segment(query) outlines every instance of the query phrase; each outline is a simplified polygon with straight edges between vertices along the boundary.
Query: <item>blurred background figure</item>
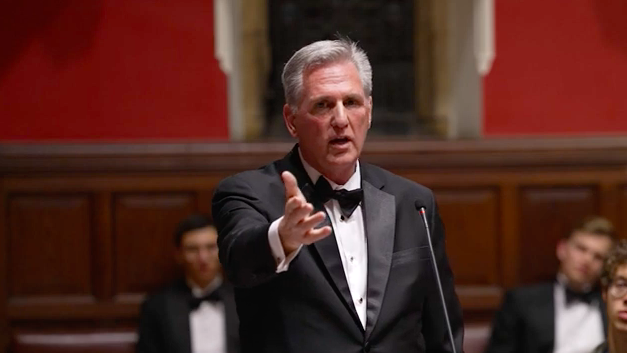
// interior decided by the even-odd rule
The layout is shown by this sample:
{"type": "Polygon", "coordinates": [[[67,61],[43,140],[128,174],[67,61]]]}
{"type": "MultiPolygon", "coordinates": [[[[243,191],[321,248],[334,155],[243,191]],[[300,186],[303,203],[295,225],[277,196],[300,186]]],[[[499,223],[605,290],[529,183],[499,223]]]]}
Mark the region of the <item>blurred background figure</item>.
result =
{"type": "Polygon", "coordinates": [[[487,353],[524,352],[557,352],[561,353],[590,352],[604,340],[606,329],[605,313],[598,281],[602,271],[604,259],[611,248],[615,237],[614,226],[607,220],[600,217],[591,217],[586,219],[573,229],[566,238],[559,241],[556,251],[560,264],[555,281],[515,289],[506,293],[503,303],[494,320],[492,335],[487,349],[487,353]]]}
{"type": "Polygon", "coordinates": [[[139,337],[137,353],[177,352],[184,353],[235,353],[239,352],[238,321],[231,289],[222,279],[217,246],[217,233],[208,216],[194,214],[182,221],[177,227],[174,238],[176,249],[174,254],[185,275],[160,291],[147,297],[141,308],[138,331],[139,337]]]}
{"type": "Polygon", "coordinates": [[[623,240],[612,249],[605,262],[603,274],[601,278],[603,297],[606,303],[606,313],[608,320],[607,341],[596,348],[593,353],[610,353],[627,352],[627,241],[623,240]]]}

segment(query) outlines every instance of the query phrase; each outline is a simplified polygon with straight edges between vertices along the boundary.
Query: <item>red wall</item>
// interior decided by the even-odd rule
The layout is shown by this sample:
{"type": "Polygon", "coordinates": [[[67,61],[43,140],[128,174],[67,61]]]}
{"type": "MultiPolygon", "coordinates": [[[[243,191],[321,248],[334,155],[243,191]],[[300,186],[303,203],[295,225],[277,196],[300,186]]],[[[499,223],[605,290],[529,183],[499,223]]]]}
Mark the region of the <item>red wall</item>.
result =
{"type": "Polygon", "coordinates": [[[159,1],[129,0],[62,0],[50,1],[25,0],[1,2],[0,11],[0,140],[66,140],[167,139],[228,139],[226,79],[214,57],[213,0],[163,0],[159,1]]]}
{"type": "MultiPolygon", "coordinates": [[[[214,57],[213,5],[211,0],[61,0],[51,1],[24,0],[1,2],[0,10],[0,141],[15,140],[228,139],[226,80],[214,57]]],[[[627,14],[627,0],[570,0],[567,6],[558,1],[524,0],[503,0],[496,3],[497,55],[491,73],[484,79],[484,132],[486,136],[509,135],[627,133],[627,26],[624,19],[627,14]]]]}
{"type": "Polygon", "coordinates": [[[567,1],[523,0],[502,0],[496,2],[496,57],[491,73],[484,79],[484,104],[485,110],[484,131],[485,135],[540,134],[627,133],[627,0],[571,0],[567,1]]]}

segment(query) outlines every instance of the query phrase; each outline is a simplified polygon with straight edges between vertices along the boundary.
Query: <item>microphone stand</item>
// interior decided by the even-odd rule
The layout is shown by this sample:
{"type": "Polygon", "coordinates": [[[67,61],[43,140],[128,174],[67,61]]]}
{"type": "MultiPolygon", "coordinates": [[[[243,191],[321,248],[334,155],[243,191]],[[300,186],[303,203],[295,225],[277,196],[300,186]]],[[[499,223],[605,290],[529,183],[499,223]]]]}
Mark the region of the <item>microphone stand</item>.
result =
{"type": "Polygon", "coordinates": [[[457,353],[455,344],[453,336],[448,312],[442,286],[436,259],[432,243],[430,230],[428,224],[426,216],[426,208],[416,202],[415,206],[418,209],[424,224],[426,230],[429,248],[436,280],[443,309],[450,342],[453,353],[457,353]]]}

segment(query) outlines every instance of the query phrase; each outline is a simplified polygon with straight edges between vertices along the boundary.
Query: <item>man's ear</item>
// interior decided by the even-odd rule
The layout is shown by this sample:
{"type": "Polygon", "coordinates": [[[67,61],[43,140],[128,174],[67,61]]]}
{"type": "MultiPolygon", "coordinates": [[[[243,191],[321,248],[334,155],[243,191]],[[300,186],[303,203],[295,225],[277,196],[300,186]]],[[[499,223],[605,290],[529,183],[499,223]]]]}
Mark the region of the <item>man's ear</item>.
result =
{"type": "Polygon", "coordinates": [[[292,137],[296,138],[298,137],[297,132],[297,130],[294,124],[294,120],[296,117],[295,113],[288,104],[285,104],[283,108],[283,115],[284,121],[288,131],[292,137]]]}

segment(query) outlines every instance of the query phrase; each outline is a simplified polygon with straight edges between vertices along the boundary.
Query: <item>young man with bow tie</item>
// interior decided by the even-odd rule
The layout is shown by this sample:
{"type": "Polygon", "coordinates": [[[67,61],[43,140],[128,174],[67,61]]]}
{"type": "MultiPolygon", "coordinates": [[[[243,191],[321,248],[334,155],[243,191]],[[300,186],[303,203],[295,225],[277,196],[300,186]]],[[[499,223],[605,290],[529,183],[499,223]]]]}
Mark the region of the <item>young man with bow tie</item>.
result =
{"type": "Polygon", "coordinates": [[[222,280],[217,247],[217,232],[206,215],[194,214],[181,221],[177,227],[174,238],[176,258],[183,270],[184,276],[160,291],[147,297],[141,308],[138,332],[139,338],[136,351],[140,353],[239,353],[238,322],[232,288],[222,280]]]}
{"type": "Polygon", "coordinates": [[[615,237],[614,228],[608,220],[600,217],[591,217],[584,220],[558,243],[556,252],[560,263],[556,281],[514,289],[506,293],[501,309],[495,316],[492,335],[486,353],[588,353],[603,341],[607,330],[605,314],[599,281],[605,257],[611,248],[615,237]]]}
{"type": "Polygon", "coordinates": [[[425,207],[457,352],[461,352],[463,329],[460,306],[454,290],[453,278],[445,252],[444,232],[432,192],[425,187],[359,160],[372,116],[372,71],[366,55],[356,44],[347,40],[318,41],[298,50],[285,66],[282,77],[286,100],[283,113],[287,130],[299,141],[287,156],[258,170],[244,172],[226,179],[218,186],[213,199],[213,213],[219,235],[220,260],[235,287],[243,352],[301,353],[392,352],[452,352],[438,288],[432,266],[427,233],[419,212],[419,207],[425,207]]]}

